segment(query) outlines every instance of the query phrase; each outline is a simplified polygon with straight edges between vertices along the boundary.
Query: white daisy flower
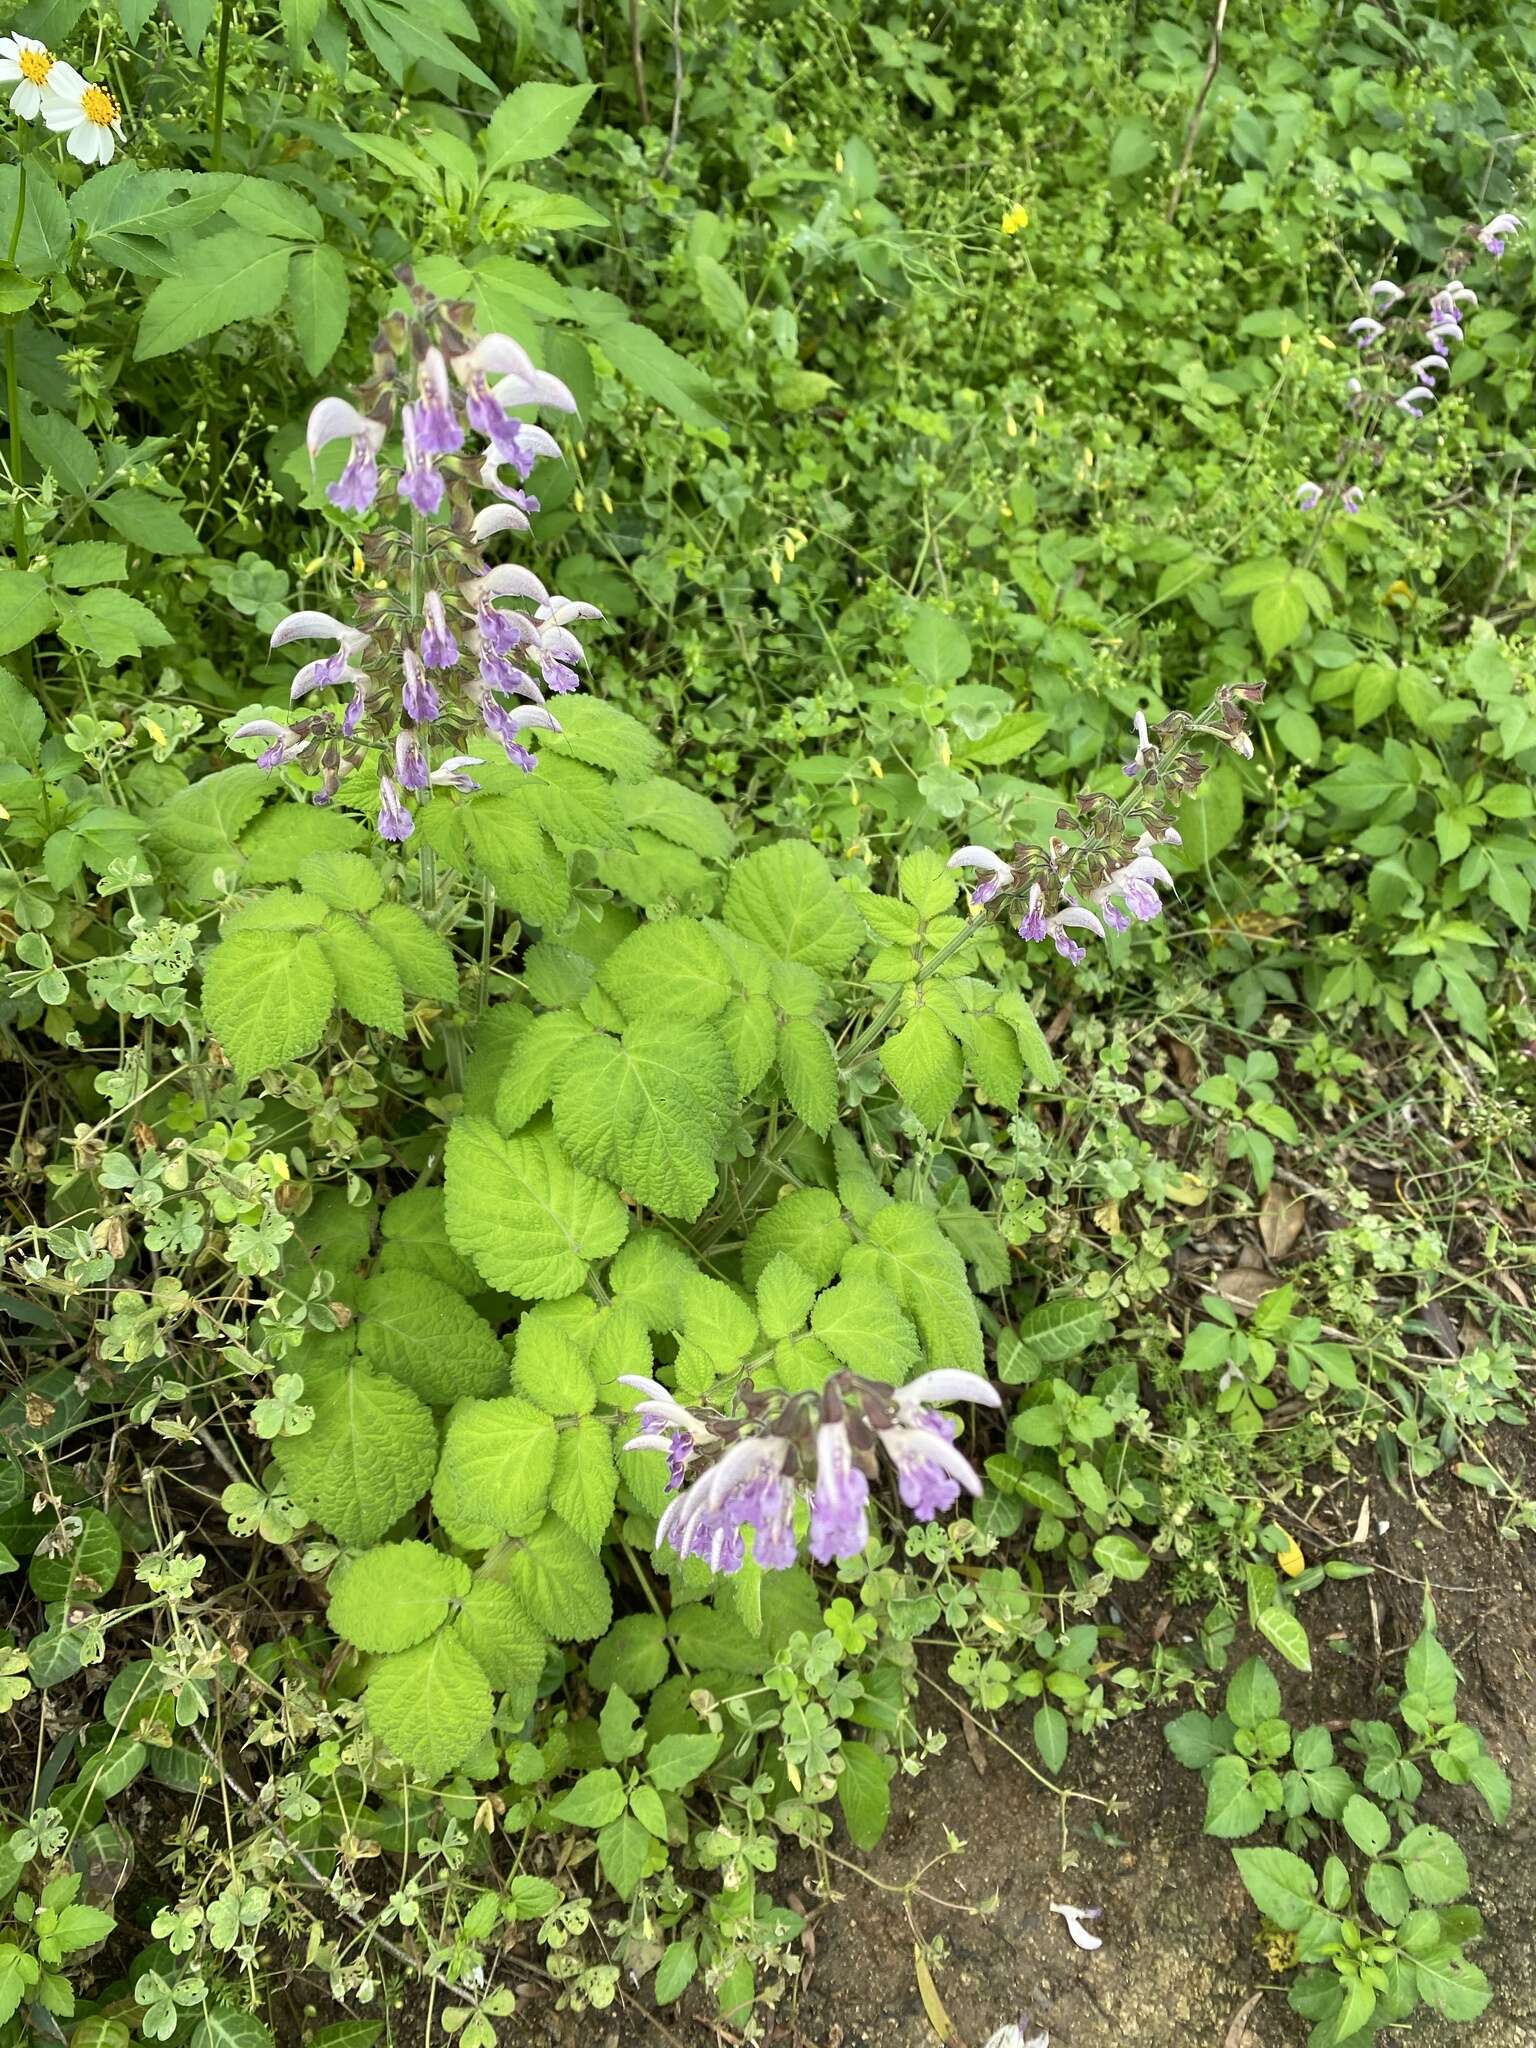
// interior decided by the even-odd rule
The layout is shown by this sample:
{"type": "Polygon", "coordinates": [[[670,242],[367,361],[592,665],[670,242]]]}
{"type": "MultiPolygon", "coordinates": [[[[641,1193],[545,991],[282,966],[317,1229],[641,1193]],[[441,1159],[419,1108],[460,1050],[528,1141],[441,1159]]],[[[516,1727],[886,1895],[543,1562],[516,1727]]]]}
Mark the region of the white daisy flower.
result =
{"type": "Polygon", "coordinates": [[[83,163],[106,165],[116,152],[114,138],[123,139],[122,111],[112,94],[101,86],[87,81],[64,60],[54,60],[42,94],[43,120],[52,132],[66,135],[68,151],[83,163]]]}
{"type": "Polygon", "coordinates": [[[43,107],[44,88],[56,61],[43,43],[22,35],[0,36],[0,82],[16,82],[10,100],[11,111],[23,119],[35,119],[43,107]]]}

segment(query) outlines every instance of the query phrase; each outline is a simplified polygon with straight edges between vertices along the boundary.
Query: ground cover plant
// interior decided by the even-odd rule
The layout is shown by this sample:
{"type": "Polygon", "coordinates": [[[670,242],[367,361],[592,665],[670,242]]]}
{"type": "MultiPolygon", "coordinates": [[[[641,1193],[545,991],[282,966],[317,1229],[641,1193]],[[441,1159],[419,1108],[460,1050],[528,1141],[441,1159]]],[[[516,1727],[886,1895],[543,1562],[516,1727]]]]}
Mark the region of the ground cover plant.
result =
{"type": "Polygon", "coordinates": [[[1104,2038],[1350,2048],[1398,2032],[1514,2043],[1536,2019],[1505,1857],[1528,1788],[1531,1492],[1533,694],[1528,9],[1291,7],[1261,22],[1113,5],[915,8],[720,0],[592,17],[562,0],[31,0],[0,31],[4,538],[0,583],[0,1023],[8,1064],[0,1399],[0,2040],[93,2048],[835,2038],[1026,2048],[1104,2038]],[[1124,1875],[1189,1816],[1160,1890],[1226,1916],[1167,1929],[1124,1875]],[[1217,1952],[1207,2007],[1163,1990],[1217,1952]]]}

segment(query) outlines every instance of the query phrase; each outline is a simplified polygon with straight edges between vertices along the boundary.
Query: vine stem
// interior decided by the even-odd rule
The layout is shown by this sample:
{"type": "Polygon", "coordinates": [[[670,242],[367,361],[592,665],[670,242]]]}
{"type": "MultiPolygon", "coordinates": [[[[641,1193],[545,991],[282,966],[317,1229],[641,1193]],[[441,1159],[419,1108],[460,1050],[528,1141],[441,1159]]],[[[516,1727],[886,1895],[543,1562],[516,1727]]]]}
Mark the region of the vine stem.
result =
{"type": "Polygon", "coordinates": [[[210,169],[215,172],[222,168],[224,114],[229,44],[234,0],[222,0],[215,72],[210,159],[210,169]]]}
{"type": "MultiPolygon", "coordinates": [[[[12,545],[17,567],[25,570],[29,561],[25,508],[21,493],[22,451],[16,343],[16,315],[6,319],[4,342],[4,361],[9,437],[9,456],[12,489],[16,493],[12,509],[12,545]]],[[[18,185],[17,202],[8,245],[7,266],[14,270],[24,221],[27,187],[27,167],[24,155],[18,158],[18,185]]]]}

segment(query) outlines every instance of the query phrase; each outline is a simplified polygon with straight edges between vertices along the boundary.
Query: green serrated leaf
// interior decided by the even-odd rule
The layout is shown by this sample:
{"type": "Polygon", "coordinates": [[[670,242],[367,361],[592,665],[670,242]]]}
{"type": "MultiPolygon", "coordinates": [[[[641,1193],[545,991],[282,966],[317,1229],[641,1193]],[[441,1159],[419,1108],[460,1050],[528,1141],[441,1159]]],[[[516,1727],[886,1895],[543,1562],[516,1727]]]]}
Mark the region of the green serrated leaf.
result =
{"type": "Polygon", "coordinates": [[[467,1565],[421,1541],[382,1544],[356,1559],[333,1584],[328,1612],[331,1628],[364,1651],[386,1653],[408,1650],[434,1633],[448,1617],[452,1601],[464,1597],[471,1584],[467,1565]]]}
{"type": "Polygon", "coordinates": [[[487,1283],[528,1300],[559,1298],[576,1292],[584,1283],[590,1261],[616,1251],[629,1231],[628,1215],[614,1190],[574,1167],[556,1142],[553,1131],[542,1121],[511,1138],[502,1138],[491,1124],[479,1118],[463,1117],[450,1130],[445,1153],[446,1219],[451,1243],[472,1261],[487,1283]]]}

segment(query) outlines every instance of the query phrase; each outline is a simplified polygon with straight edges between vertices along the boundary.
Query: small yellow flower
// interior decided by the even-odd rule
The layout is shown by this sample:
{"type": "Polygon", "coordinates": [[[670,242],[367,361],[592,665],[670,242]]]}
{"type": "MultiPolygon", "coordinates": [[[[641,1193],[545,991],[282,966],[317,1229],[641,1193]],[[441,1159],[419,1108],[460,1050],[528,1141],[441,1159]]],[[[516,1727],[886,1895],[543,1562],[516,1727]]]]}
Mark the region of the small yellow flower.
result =
{"type": "Polygon", "coordinates": [[[1281,337],[1279,345],[1279,351],[1283,359],[1289,354],[1292,346],[1291,337],[1287,334],[1281,337]]]}
{"type": "Polygon", "coordinates": [[[1336,344],[1332,338],[1325,334],[1318,334],[1315,338],[1319,346],[1331,351],[1336,349],[1336,344]]]}
{"type": "Polygon", "coordinates": [[[1012,237],[1029,226],[1029,213],[1024,205],[1016,203],[1005,211],[1001,219],[1001,232],[1006,236],[1012,237]]]}

